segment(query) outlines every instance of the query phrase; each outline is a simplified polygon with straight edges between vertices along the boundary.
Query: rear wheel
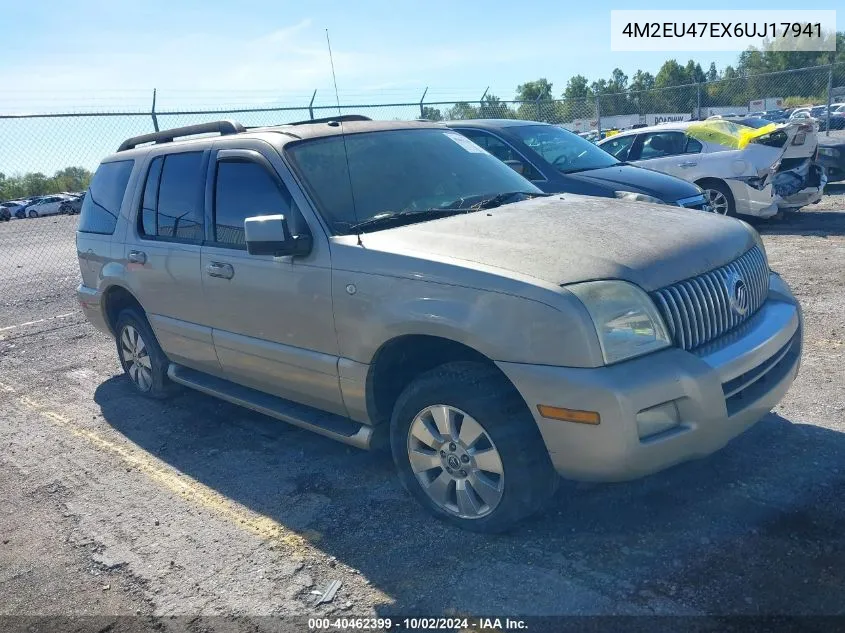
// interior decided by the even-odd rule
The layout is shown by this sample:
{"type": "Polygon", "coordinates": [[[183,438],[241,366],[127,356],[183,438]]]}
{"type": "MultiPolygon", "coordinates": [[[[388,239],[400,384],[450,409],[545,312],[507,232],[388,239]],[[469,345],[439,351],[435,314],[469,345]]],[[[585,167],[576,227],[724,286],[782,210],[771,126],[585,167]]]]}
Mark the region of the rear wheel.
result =
{"type": "Polygon", "coordinates": [[[491,533],[504,531],[541,509],[555,491],[558,480],[535,422],[520,395],[497,370],[478,363],[462,362],[443,365],[420,376],[405,389],[397,401],[391,421],[391,448],[400,479],[409,492],[432,514],[442,520],[468,530],[491,533]]]}
{"type": "Polygon", "coordinates": [[[712,211],[718,214],[732,216],[736,216],[736,210],[734,197],[729,187],[721,181],[712,180],[699,183],[703,190],[712,211]]]}
{"type": "Polygon", "coordinates": [[[167,376],[169,361],[159,345],[146,319],[136,309],[128,308],[120,312],[115,329],[118,354],[124,371],[138,392],[148,397],[162,399],[170,396],[175,390],[175,386],[167,376]]]}

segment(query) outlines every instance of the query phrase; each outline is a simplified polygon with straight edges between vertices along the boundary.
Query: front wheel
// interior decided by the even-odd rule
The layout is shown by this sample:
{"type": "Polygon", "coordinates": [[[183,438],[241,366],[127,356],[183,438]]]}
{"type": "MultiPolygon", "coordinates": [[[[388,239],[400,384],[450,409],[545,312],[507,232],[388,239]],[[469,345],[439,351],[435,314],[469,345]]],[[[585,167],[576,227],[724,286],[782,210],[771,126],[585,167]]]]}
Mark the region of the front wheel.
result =
{"type": "Polygon", "coordinates": [[[712,211],[721,215],[736,216],[736,210],[734,197],[730,189],[726,184],[716,181],[712,181],[701,185],[704,190],[705,196],[712,211]]]}
{"type": "Polygon", "coordinates": [[[405,487],[430,513],[442,520],[467,530],[490,533],[504,531],[541,509],[556,490],[558,478],[536,424],[520,395],[497,369],[472,362],[460,362],[443,365],[420,376],[405,389],[397,401],[391,421],[391,448],[400,479],[405,487]]]}
{"type": "Polygon", "coordinates": [[[34,219],[34,218],[38,218],[39,216],[38,212],[33,210],[30,210],[28,213],[28,217],[34,219]]]}

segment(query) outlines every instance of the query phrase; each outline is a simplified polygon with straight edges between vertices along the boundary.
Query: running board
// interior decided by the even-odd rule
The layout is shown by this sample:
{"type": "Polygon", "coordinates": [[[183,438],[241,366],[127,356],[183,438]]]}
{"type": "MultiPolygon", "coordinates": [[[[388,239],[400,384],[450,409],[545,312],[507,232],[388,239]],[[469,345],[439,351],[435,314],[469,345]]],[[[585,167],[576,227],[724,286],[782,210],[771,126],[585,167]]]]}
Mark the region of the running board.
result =
{"type": "Polygon", "coordinates": [[[170,379],[176,383],[269,416],[349,445],[366,450],[371,448],[373,428],[341,416],[325,412],[312,407],[293,402],[182,366],[170,363],[167,373],[170,379]]]}

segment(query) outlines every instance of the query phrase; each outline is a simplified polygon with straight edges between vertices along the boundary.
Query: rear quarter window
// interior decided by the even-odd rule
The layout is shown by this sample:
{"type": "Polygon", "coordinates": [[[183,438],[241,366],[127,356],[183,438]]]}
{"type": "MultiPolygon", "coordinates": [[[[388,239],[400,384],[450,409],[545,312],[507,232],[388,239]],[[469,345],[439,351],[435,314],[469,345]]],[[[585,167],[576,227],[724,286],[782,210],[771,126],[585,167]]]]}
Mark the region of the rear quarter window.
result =
{"type": "Polygon", "coordinates": [[[81,208],[78,231],[87,233],[113,234],[127,186],[134,164],[134,160],[126,160],[101,164],[91,181],[90,186],[81,208]]]}

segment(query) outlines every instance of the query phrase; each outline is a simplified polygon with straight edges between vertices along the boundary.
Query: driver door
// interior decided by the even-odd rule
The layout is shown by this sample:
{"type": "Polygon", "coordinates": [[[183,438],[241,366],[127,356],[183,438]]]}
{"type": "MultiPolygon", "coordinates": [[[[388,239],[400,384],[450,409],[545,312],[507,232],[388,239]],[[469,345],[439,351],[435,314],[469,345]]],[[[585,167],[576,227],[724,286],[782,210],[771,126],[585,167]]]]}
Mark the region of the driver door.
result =
{"type": "Polygon", "coordinates": [[[231,381],[300,403],[341,415],[347,415],[340,392],[338,372],[338,345],[334,327],[331,287],[332,275],[328,241],[319,226],[307,222],[302,212],[305,201],[278,154],[272,147],[259,140],[223,139],[215,144],[209,166],[206,194],[206,238],[202,247],[201,270],[207,325],[211,326],[214,346],[224,374],[231,381]],[[297,233],[309,232],[313,238],[313,250],[309,255],[295,258],[248,254],[244,238],[244,221],[248,216],[283,214],[297,233]]]}

